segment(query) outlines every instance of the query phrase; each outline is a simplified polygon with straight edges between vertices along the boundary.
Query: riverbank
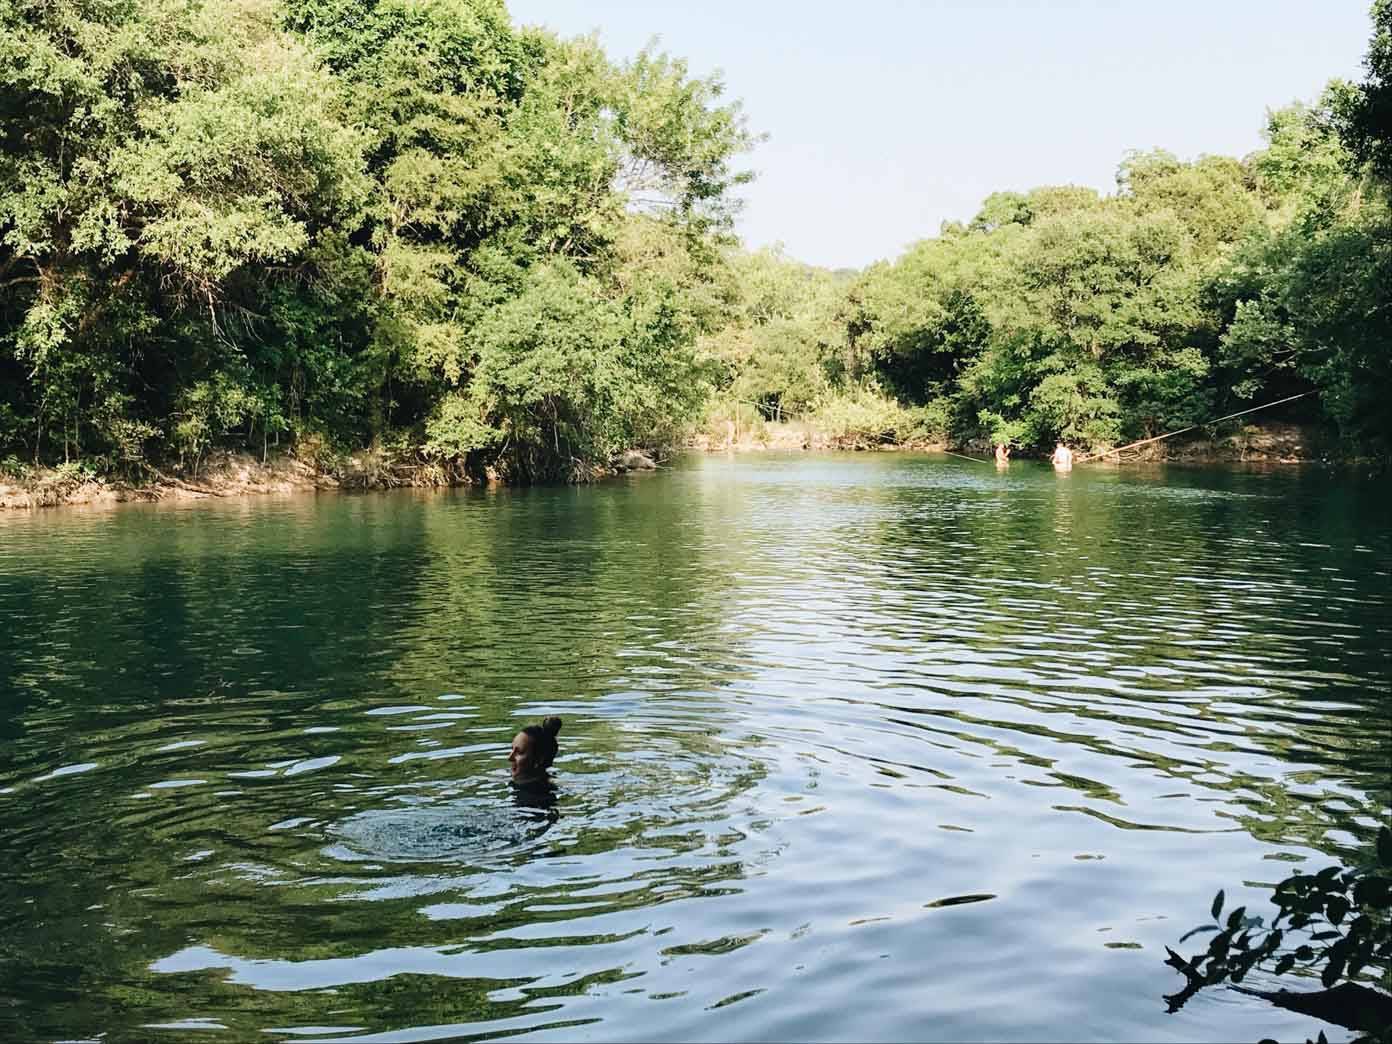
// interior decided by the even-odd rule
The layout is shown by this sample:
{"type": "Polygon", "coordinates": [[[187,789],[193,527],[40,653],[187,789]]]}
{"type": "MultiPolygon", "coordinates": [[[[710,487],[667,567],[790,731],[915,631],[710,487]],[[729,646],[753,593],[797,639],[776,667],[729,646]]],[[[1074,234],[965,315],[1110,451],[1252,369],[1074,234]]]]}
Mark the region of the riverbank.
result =
{"type": "Polygon", "coordinates": [[[195,477],[149,469],[141,481],[92,474],[74,465],[34,469],[23,475],[0,475],[0,508],[16,509],[137,502],[176,501],[343,488],[341,478],[288,454],[270,457],[264,463],[249,454],[228,452],[212,455],[195,477]]]}
{"type": "MultiPolygon", "coordinates": [[[[0,509],[28,509],[63,506],[191,500],[331,490],[371,491],[398,488],[446,488],[498,481],[495,475],[474,476],[438,465],[395,461],[382,452],[369,449],[328,464],[299,458],[289,451],[271,455],[265,462],[246,452],[224,451],[209,455],[195,475],[148,469],[142,481],[95,475],[75,465],[33,469],[23,475],[0,475],[0,509]]],[[[1335,449],[1313,427],[1289,424],[1248,425],[1228,435],[1210,439],[1205,435],[1155,444],[1116,456],[1098,456],[1095,464],[1141,463],[1298,465],[1339,461],[1335,449]]],[[[708,453],[869,451],[958,452],[989,459],[990,446],[972,444],[957,446],[934,440],[886,441],[864,431],[834,435],[802,422],[768,423],[724,438],[702,431],[683,444],[685,450],[708,453]]],[[[651,457],[629,450],[608,467],[593,467],[584,478],[592,480],[655,467],[651,457]]]]}
{"type": "MultiPolygon", "coordinates": [[[[502,481],[489,470],[474,476],[460,468],[416,461],[401,461],[372,448],[328,463],[298,457],[292,452],[277,452],[262,460],[247,452],[221,451],[208,455],[195,473],[170,473],[149,467],[140,479],[98,475],[75,464],[29,469],[22,475],[0,473],[0,509],[20,509],[141,502],[181,501],[259,495],[329,491],[368,491],[401,488],[445,488],[496,483],[502,481]]],[[[656,470],[654,458],[636,449],[618,455],[608,466],[590,466],[576,477],[578,481],[591,481],[631,471],[656,470]]]]}
{"type": "MultiPolygon", "coordinates": [[[[1271,464],[1325,463],[1341,459],[1337,448],[1314,426],[1283,423],[1249,424],[1223,435],[1211,437],[1202,432],[1114,454],[1102,452],[1094,459],[1100,463],[1271,464]]],[[[763,422],[746,430],[721,434],[703,431],[692,436],[685,445],[690,450],[702,452],[727,452],[889,450],[960,453],[990,459],[994,448],[984,441],[955,444],[939,439],[892,440],[862,431],[834,434],[802,421],[786,422],[763,422]]],[[[1090,452],[1078,448],[1078,456],[1088,456],[1090,452]]]]}
{"type": "Polygon", "coordinates": [[[1098,461],[1204,464],[1253,463],[1266,464],[1296,464],[1325,463],[1340,459],[1337,445],[1315,426],[1280,422],[1242,425],[1227,434],[1210,436],[1202,432],[1154,443],[1114,455],[1098,456],[1098,461]]]}

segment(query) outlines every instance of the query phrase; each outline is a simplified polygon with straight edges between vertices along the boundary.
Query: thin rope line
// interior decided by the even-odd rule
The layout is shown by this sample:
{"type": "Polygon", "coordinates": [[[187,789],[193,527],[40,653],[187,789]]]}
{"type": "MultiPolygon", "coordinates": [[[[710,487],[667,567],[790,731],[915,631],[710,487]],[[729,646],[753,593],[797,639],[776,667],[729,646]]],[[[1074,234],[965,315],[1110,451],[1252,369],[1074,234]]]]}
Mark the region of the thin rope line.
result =
{"type": "Polygon", "coordinates": [[[1137,441],[1121,447],[1079,457],[1075,463],[1081,463],[1101,457],[1116,454],[1147,444],[1169,438],[1182,433],[1219,423],[1274,406],[1297,400],[1316,393],[1312,390],[1221,417],[1209,421],[1191,425],[1165,434],[1137,441]]]}

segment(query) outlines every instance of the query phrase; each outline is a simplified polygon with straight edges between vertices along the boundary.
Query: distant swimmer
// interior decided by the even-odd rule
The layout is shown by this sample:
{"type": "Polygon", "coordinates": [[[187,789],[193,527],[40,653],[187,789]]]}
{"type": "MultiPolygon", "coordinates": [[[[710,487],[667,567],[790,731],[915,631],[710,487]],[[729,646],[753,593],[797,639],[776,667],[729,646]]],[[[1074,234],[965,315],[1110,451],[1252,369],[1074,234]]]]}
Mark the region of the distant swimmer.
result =
{"type": "Polygon", "coordinates": [[[1010,449],[1008,444],[1002,443],[995,446],[995,463],[999,466],[1005,466],[1009,464],[1010,454],[1010,449]]]}
{"type": "Polygon", "coordinates": [[[1055,468],[1062,471],[1071,470],[1073,463],[1073,453],[1062,442],[1058,442],[1052,457],[1052,462],[1055,468]]]}
{"type": "Polygon", "coordinates": [[[515,783],[532,783],[544,781],[558,751],[557,737],[562,725],[561,718],[551,715],[540,723],[524,727],[513,739],[509,756],[512,778],[515,783]]]}

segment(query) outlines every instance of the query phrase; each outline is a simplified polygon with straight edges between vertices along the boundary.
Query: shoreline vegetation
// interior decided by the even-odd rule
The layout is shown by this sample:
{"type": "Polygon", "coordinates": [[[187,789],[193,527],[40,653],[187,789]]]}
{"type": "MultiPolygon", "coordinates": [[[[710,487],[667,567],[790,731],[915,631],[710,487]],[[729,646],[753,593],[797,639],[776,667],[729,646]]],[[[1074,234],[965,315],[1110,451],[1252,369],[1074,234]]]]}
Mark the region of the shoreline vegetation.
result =
{"type": "Polygon", "coordinates": [[[591,481],[634,447],[949,447],[984,456],[999,442],[1028,458],[1064,440],[1084,457],[1286,397],[1306,396],[1244,424],[1125,459],[1392,460],[1392,312],[1392,2],[1376,3],[1364,83],[1331,82],[1319,99],[1267,112],[1264,148],[1242,158],[1139,152],[1121,157],[1114,194],[1067,184],[993,193],[969,221],[950,221],[891,261],[835,272],[798,263],[776,249],[746,250],[733,235],[738,189],[753,176],[739,161],[760,141],[718,76],[695,77],[683,60],[651,49],[617,63],[591,37],[568,39],[513,23],[502,0],[247,0],[216,2],[21,0],[0,14],[0,504],[214,495],[214,473],[231,489],[591,481]]]}
{"type": "MultiPolygon", "coordinates": [[[[330,461],[307,461],[279,449],[263,460],[245,451],[222,450],[211,453],[196,476],[152,469],[139,479],[104,476],[79,465],[27,469],[23,474],[0,474],[0,510],[187,501],[312,492],[364,492],[406,488],[441,489],[504,482],[497,476],[451,473],[426,463],[387,460],[379,450],[370,449],[330,461]]],[[[1190,437],[1166,447],[1125,454],[1124,463],[1195,465],[1281,466],[1352,465],[1364,462],[1324,455],[1317,429],[1287,424],[1251,425],[1226,435],[1190,437]]],[[[759,422],[737,434],[700,432],[666,453],[743,454],[747,453],[886,452],[964,452],[991,466],[989,443],[956,447],[934,440],[886,441],[866,432],[832,433],[803,422],[759,422]]],[[[603,480],[629,472],[659,470],[668,456],[632,450],[591,471],[587,481],[603,480]]],[[[1117,466],[1118,460],[1103,458],[1091,463],[1096,466],[1117,466]]]]}

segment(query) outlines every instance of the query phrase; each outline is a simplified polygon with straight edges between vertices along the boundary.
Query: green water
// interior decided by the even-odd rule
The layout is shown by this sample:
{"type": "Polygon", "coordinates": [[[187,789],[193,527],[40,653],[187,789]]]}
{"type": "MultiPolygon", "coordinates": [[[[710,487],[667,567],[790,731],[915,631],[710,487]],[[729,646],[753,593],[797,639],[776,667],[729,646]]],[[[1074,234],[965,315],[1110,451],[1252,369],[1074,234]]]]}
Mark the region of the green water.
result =
{"type": "Polygon", "coordinates": [[[1232,992],[1207,991],[1170,1016],[1160,996],[1179,987],[1162,949],[1201,921],[1215,890],[1260,909],[1267,884],[1349,853],[1390,814],[1392,742],[1392,502],[1380,484],[1311,472],[1050,470],[1019,462],[1006,473],[944,456],[694,458],[672,471],[585,488],[309,496],[0,516],[0,1040],[722,1040],[1304,1040],[1322,1025],[1232,992]],[[515,793],[505,756],[514,730],[548,712],[565,717],[553,794],[515,793]]]}

